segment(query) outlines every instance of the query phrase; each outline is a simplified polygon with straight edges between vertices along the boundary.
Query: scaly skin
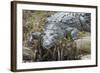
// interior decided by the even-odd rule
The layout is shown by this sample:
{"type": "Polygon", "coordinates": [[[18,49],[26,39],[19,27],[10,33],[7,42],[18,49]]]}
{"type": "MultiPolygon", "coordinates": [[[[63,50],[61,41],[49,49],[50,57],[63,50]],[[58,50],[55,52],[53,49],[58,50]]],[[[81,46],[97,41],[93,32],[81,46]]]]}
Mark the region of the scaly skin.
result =
{"type": "Polygon", "coordinates": [[[36,35],[40,36],[42,41],[41,42],[43,47],[47,49],[51,48],[53,46],[57,43],[57,41],[65,37],[70,35],[72,39],[72,40],[76,40],[78,37],[77,35],[79,31],[83,31],[90,32],[91,22],[90,24],[91,20],[91,14],[89,13],[70,12],[58,12],[54,14],[47,18],[45,23],[44,30],[40,35],[36,34],[36,35]]]}

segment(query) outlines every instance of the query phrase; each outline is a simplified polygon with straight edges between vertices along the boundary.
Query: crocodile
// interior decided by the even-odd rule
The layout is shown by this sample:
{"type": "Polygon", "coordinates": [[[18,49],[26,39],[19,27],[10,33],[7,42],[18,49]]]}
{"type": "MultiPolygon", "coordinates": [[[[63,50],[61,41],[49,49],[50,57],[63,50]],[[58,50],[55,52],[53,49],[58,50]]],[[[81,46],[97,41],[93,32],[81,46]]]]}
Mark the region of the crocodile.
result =
{"type": "MultiPolygon", "coordinates": [[[[41,41],[42,47],[48,49],[55,45],[57,42],[59,40],[70,35],[73,41],[74,40],[78,39],[78,33],[81,31],[91,32],[91,27],[90,29],[91,25],[91,13],[75,12],[65,12],[59,11],[61,12],[56,12],[56,13],[46,18],[44,27],[44,31],[42,32],[38,32],[37,37],[38,35],[41,39],[41,41]]],[[[33,34],[35,33],[31,33],[31,37],[35,36],[37,36],[33,34]]]]}

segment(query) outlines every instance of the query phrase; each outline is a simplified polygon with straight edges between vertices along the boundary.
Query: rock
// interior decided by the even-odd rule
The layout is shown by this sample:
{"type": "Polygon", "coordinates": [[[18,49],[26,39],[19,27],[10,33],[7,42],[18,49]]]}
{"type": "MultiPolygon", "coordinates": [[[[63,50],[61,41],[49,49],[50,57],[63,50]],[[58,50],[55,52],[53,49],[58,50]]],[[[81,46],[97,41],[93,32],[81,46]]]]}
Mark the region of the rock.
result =
{"type": "Polygon", "coordinates": [[[75,40],[76,46],[77,44],[77,49],[87,49],[91,48],[91,37],[90,36],[86,36],[84,37],[83,37],[79,39],[75,40]]]}
{"type": "Polygon", "coordinates": [[[85,56],[81,56],[82,61],[83,60],[86,60],[91,59],[91,55],[83,55],[85,56]]]}
{"type": "Polygon", "coordinates": [[[24,47],[23,48],[23,61],[26,62],[28,61],[29,62],[34,60],[34,53],[30,48],[24,47]]]}

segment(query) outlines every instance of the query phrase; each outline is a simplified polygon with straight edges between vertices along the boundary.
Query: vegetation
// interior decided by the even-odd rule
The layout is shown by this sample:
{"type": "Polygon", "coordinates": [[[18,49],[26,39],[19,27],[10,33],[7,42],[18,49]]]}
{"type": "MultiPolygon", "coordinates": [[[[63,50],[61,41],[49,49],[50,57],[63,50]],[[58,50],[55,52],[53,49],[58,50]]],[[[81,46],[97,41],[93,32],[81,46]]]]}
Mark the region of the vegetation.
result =
{"type": "MultiPolygon", "coordinates": [[[[69,34],[68,39],[64,38],[61,40],[59,40],[57,44],[49,50],[43,49],[43,47],[41,45],[39,40],[34,40],[33,47],[30,48],[28,45],[28,41],[30,32],[34,32],[38,31],[41,32],[43,31],[43,27],[45,23],[46,18],[50,16],[55,13],[57,12],[47,11],[37,11],[27,10],[23,10],[23,50],[24,48],[23,53],[23,62],[28,62],[33,61],[31,62],[44,61],[50,61],[65,60],[77,60],[81,59],[80,55],[86,55],[92,53],[90,52],[91,50],[90,43],[86,44],[88,45],[81,46],[81,49],[79,49],[77,48],[77,44],[71,40],[71,38],[69,34]]],[[[85,32],[80,32],[79,34],[79,38],[89,35],[89,33],[85,32]]]]}

